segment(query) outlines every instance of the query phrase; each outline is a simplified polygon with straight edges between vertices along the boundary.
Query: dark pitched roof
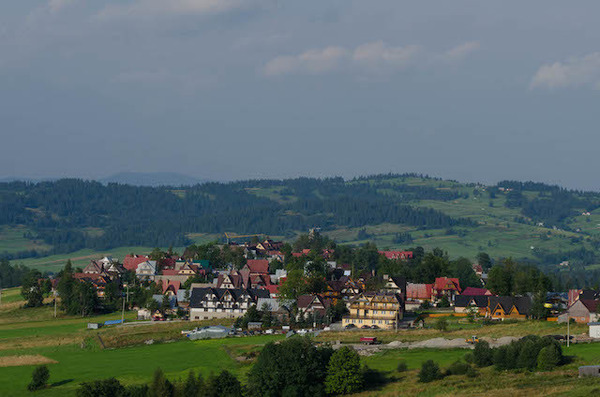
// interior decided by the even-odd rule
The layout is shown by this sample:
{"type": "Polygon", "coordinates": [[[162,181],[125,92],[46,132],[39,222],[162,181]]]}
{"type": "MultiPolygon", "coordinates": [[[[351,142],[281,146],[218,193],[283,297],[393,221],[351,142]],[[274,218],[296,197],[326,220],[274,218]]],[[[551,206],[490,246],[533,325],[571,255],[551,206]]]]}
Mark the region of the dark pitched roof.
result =
{"type": "Polygon", "coordinates": [[[593,290],[582,290],[579,295],[579,299],[582,300],[593,300],[598,298],[598,292],[593,290]]]}
{"type": "Polygon", "coordinates": [[[581,303],[591,312],[589,313],[596,313],[597,307],[600,303],[600,301],[596,300],[582,299],[580,299],[581,303]]]}
{"type": "Polygon", "coordinates": [[[190,307],[201,307],[201,303],[209,292],[215,295],[220,301],[224,295],[228,293],[232,296],[235,301],[237,301],[245,294],[249,295],[252,300],[255,301],[259,298],[270,298],[270,291],[262,289],[246,289],[236,288],[232,289],[218,288],[209,288],[192,288],[190,299],[190,307]]]}
{"type": "Polygon", "coordinates": [[[488,303],[488,296],[478,295],[459,295],[455,297],[455,301],[454,303],[456,307],[466,307],[470,306],[472,302],[478,307],[482,308],[483,307],[487,307],[488,303]]]}
{"type": "Polygon", "coordinates": [[[510,311],[514,304],[515,308],[516,307],[520,314],[524,315],[528,315],[530,313],[532,302],[531,298],[526,296],[522,297],[498,296],[489,296],[489,307],[493,310],[499,303],[502,308],[505,314],[509,314],[510,311]]]}

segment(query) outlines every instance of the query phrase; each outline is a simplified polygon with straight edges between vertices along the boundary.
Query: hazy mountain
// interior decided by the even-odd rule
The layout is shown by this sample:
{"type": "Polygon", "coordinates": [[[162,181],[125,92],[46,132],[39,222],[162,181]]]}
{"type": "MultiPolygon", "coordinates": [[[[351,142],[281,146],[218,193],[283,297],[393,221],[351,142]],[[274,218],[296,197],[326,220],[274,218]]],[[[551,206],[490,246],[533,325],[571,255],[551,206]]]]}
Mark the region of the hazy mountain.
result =
{"type": "Polygon", "coordinates": [[[98,180],[103,183],[116,183],[137,186],[150,186],[154,187],[161,186],[190,186],[207,181],[182,174],[167,172],[146,173],[132,172],[121,172],[98,180]]]}

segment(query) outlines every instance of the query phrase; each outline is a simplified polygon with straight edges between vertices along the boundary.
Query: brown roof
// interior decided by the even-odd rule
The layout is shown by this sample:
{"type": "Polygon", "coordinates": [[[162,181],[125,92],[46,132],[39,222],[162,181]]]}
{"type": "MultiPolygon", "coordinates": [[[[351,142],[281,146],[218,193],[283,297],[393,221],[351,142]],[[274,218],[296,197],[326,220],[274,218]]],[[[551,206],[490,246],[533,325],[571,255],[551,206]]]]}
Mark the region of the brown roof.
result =
{"type": "Polygon", "coordinates": [[[600,302],[600,301],[594,300],[584,299],[580,299],[580,300],[585,307],[591,312],[589,313],[596,313],[597,307],[600,302]]]}
{"type": "Polygon", "coordinates": [[[269,272],[269,264],[268,260],[264,259],[256,259],[254,260],[248,260],[247,262],[247,266],[251,273],[259,273],[268,274],[269,272]]]}

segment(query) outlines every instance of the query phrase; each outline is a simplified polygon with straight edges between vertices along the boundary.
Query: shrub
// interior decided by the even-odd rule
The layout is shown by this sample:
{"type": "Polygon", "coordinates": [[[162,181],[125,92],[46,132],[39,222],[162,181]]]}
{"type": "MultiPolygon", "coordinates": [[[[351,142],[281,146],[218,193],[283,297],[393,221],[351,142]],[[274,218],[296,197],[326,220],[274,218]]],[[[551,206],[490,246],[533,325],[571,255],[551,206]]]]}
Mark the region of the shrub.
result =
{"type": "Polygon", "coordinates": [[[472,354],[473,356],[473,362],[479,367],[486,367],[492,364],[494,360],[493,359],[493,350],[489,347],[489,343],[485,341],[481,341],[476,343],[472,354]]]}
{"type": "Polygon", "coordinates": [[[507,357],[508,347],[506,346],[502,346],[493,350],[493,362],[497,370],[501,370],[508,369],[507,364],[507,357]]]}
{"type": "Polygon", "coordinates": [[[473,352],[468,352],[470,353],[466,353],[464,357],[465,361],[470,364],[474,364],[475,360],[473,352]]]}
{"type": "Polygon", "coordinates": [[[408,367],[405,361],[400,361],[397,366],[397,371],[400,372],[404,372],[408,370],[408,367]]]}
{"type": "Polygon", "coordinates": [[[344,347],[334,352],[331,357],[327,369],[327,376],[325,380],[325,384],[326,392],[332,394],[347,394],[354,393],[362,389],[363,381],[360,364],[360,358],[358,354],[355,350],[348,347],[344,347]]]}
{"type": "Polygon", "coordinates": [[[77,397],[104,397],[123,396],[125,393],[125,389],[116,378],[110,378],[108,379],[82,383],[76,393],[77,397]]]}
{"type": "Polygon", "coordinates": [[[554,343],[553,343],[541,349],[538,355],[537,360],[537,365],[538,369],[543,370],[550,370],[557,366],[561,364],[562,358],[562,352],[560,346],[554,343]]]}
{"type": "Polygon", "coordinates": [[[532,340],[526,340],[522,344],[516,364],[516,368],[525,368],[529,370],[532,370],[536,368],[539,349],[536,342],[532,340]]]}
{"type": "Polygon", "coordinates": [[[470,378],[474,378],[478,376],[479,376],[479,372],[472,367],[469,367],[469,368],[466,373],[466,376],[470,378]]]}
{"type": "Polygon", "coordinates": [[[471,367],[469,364],[463,363],[457,361],[453,363],[447,368],[446,372],[446,376],[451,375],[462,375],[466,374],[471,367]]]}
{"type": "Polygon", "coordinates": [[[27,387],[28,391],[33,391],[41,389],[46,387],[49,379],[50,374],[47,366],[43,365],[35,368],[32,374],[32,381],[27,387]]]}
{"type": "Polygon", "coordinates": [[[418,377],[419,377],[419,381],[425,383],[437,380],[442,378],[442,374],[440,370],[439,365],[432,360],[428,360],[423,363],[420,371],[418,377]]]}
{"type": "Polygon", "coordinates": [[[446,319],[444,318],[439,318],[436,322],[434,326],[434,327],[436,330],[445,331],[448,329],[448,323],[446,319]]]}

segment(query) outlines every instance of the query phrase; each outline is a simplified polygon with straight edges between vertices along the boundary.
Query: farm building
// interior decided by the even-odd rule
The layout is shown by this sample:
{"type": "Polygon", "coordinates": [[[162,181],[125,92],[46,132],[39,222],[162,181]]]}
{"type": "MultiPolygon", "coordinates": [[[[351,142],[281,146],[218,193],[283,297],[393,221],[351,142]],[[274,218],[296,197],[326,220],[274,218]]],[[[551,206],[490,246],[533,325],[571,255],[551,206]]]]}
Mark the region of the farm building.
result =
{"type": "Polygon", "coordinates": [[[589,325],[589,336],[592,338],[600,338],[600,322],[591,322],[587,325],[589,325]]]}

